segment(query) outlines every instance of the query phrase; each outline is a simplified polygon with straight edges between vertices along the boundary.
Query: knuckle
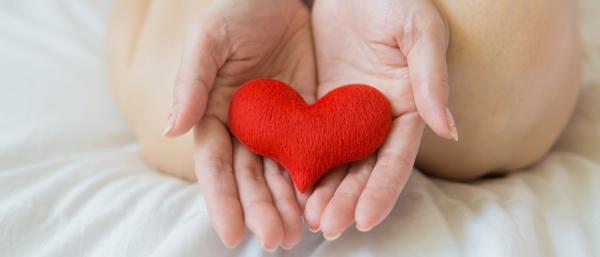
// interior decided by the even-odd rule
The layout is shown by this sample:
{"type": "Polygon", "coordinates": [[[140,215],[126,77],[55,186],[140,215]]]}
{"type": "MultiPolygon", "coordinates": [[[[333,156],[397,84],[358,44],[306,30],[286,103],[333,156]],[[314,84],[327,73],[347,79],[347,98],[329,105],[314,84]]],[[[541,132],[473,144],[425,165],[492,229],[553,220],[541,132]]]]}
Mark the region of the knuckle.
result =
{"type": "Polygon", "coordinates": [[[365,187],[376,187],[390,192],[395,194],[399,194],[403,186],[407,180],[410,173],[411,172],[407,170],[412,169],[414,161],[401,155],[400,156],[396,156],[392,159],[388,158],[383,159],[377,163],[377,168],[381,170],[385,170],[389,171],[385,173],[385,178],[379,179],[374,180],[375,183],[370,183],[365,187]]]}
{"type": "Polygon", "coordinates": [[[204,169],[197,170],[200,173],[207,173],[212,176],[221,176],[224,174],[232,174],[232,168],[229,161],[220,156],[210,155],[205,157],[198,161],[202,165],[196,165],[204,169]]]}
{"type": "Polygon", "coordinates": [[[429,38],[433,37],[437,38],[440,36],[446,36],[446,24],[444,20],[439,13],[435,10],[431,9],[423,10],[418,14],[418,16],[416,23],[416,28],[420,32],[419,34],[424,38],[429,38]]]}
{"type": "MultiPolygon", "coordinates": [[[[270,208],[272,204],[272,200],[265,198],[257,198],[250,200],[246,201],[242,201],[243,208],[247,211],[254,210],[264,210],[270,208]]],[[[251,220],[247,221],[247,222],[251,223],[252,221],[251,220]]]]}
{"type": "Polygon", "coordinates": [[[433,90],[441,89],[444,90],[449,88],[449,78],[447,69],[440,68],[435,70],[432,72],[427,72],[427,74],[415,74],[412,78],[413,83],[417,86],[418,90],[422,90],[424,92],[430,92],[433,90]],[[432,75],[433,72],[433,77],[432,75]]]}
{"type": "Polygon", "coordinates": [[[386,201],[390,199],[394,199],[400,194],[401,190],[401,188],[394,186],[393,186],[386,184],[370,184],[365,187],[364,194],[369,195],[373,198],[379,201],[386,201]]]}
{"type": "Polygon", "coordinates": [[[335,193],[335,195],[354,198],[359,196],[361,194],[359,193],[364,187],[369,178],[369,174],[364,173],[362,174],[353,174],[352,176],[348,176],[343,182],[343,186],[340,187],[335,193]]]}
{"type": "Polygon", "coordinates": [[[426,20],[428,21],[422,21],[419,29],[421,32],[424,38],[427,38],[438,34],[440,30],[438,27],[437,23],[431,20],[426,20]]]}
{"type": "Polygon", "coordinates": [[[299,210],[296,203],[295,199],[291,196],[274,194],[273,197],[273,201],[277,207],[278,205],[280,209],[281,208],[289,208],[288,212],[289,211],[293,211],[295,215],[296,214],[299,215],[299,210]]]}
{"type": "Polygon", "coordinates": [[[182,75],[178,75],[175,82],[174,91],[176,97],[181,98],[193,97],[198,94],[206,94],[209,88],[202,78],[198,76],[193,76],[187,77],[182,75]]]}
{"type": "Polygon", "coordinates": [[[389,149],[386,150],[388,151],[384,151],[379,154],[379,158],[377,162],[377,166],[382,169],[391,170],[400,170],[408,168],[413,166],[414,161],[405,154],[398,151],[394,151],[389,149]]]}
{"type": "Polygon", "coordinates": [[[256,165],[244,165],[246,166],[237,167],[235,168],[235,172],[238,179],[242,179],[252,181],[263,184],[264,180],[262,174],[261,175],[262,170],[256,165]]]}
{"type": "Polygon", "coordinates": [[[356,187],[351,189],[352,188],[343,189],[339,190],[335,193],[334,198],[341,199],[341,198],[352,199],[358,199],[360,196],[360,194],[362,187],[360,189],[356,187]]]}

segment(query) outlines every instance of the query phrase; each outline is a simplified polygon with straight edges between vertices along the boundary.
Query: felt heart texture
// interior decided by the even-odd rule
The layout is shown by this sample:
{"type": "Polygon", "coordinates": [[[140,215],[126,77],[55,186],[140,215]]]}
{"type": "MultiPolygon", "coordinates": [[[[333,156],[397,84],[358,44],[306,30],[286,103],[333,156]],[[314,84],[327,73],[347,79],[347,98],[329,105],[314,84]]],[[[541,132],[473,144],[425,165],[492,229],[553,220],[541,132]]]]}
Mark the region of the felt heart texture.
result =
{"type": "Polygon", "coordinates": [[[379,147],[385,140],[390,129],[392,121],[391,107],[386,97],[376,89],[370,86],[357,84],[342,86],[330,92],[312,105],[305,102],[301,95],[288,85],[280,81],[269,79],[256,79],[245,83],[237,90],[232,99],[229,112],[229,127],[234,136],[252,151],[260,155],[268,157],[280,163],[289,173],[295,185],[303,193],[317,182],[319,178],[336,166],[365,158],[379,147]]]}

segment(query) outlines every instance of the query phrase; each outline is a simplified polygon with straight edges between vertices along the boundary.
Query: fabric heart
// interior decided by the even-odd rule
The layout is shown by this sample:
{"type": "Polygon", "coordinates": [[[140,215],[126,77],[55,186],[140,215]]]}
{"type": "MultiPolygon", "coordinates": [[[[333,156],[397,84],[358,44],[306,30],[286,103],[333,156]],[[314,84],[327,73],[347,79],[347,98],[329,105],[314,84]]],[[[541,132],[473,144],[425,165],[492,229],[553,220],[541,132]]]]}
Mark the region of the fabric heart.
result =
{"type": "Polygon", "coordinates": [[[276,160],[287,170],[298,189],[303,193],[318,181],[320,177],[338,165],[364,158],[374,151],[384,142],[390,129],[392,121],[391,107],[386,97],[373,87],[357,84],[340,87],[332,91],[313,104],[306,103],[299,93],[283,82],[270,79],[258,79],[244,83],[233,96],[229,112],[229,128],[237,139],[255,153],[276,160]]]}

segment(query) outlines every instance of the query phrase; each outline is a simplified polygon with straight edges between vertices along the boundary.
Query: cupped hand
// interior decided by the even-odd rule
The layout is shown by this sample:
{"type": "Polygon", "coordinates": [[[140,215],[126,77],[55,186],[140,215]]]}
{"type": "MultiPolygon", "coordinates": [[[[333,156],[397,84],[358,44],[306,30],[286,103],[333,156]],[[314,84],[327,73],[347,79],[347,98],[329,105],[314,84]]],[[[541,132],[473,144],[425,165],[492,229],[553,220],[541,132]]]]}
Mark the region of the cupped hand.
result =
{"type": "Polygon", "coordinates": [[[310,16],[305,5],[300,0],[213,0],[198,15],[199,19],[193,22],[184,51],[174,91],[174,106],[164,134],[170,137],[179,136],[194,128],[195,140],[194,155],[197,179],[202,189],[213,226],[225,245],[232,247],[242,241],[245,225],[257,236],[266,250],[273,250],[279,247],[290,248],[301,239],[301,213],[294,188],[289,178],[275,162],[258,157],[233,139],[226,127],[230,100],[237,87],[247,80],[263,77],[279,79],[293,85],[309,102],[314,100],[316,81],[315,68],[310,27],[310,16]]]}
{"type": "Polygon", "coordinates": [[[430,0],[375,0],[371,1],[355,0],[317,0],[314,5],[312,17],[319,78],[318,96],[322,96],[337,87],[353,83],[363,83],[373,85],[389,98],[393,112],[393,124],[387,140],[377,153],[365,159],[337,169],[320,181],[308,199],[304,210],[305,220],[311,230],[320,229],[327,240],[336,238],[354,221],[358,230],[367,231],[380,223],[391,211],[412,170],[425,124],[429,125],[434,132],[444,138],[458,140],[457,132],[452,116],[447,108],[448,88],[448,75],[446,63],[446,54],[449,42],[449,30],[443,17],[430,0]]]}

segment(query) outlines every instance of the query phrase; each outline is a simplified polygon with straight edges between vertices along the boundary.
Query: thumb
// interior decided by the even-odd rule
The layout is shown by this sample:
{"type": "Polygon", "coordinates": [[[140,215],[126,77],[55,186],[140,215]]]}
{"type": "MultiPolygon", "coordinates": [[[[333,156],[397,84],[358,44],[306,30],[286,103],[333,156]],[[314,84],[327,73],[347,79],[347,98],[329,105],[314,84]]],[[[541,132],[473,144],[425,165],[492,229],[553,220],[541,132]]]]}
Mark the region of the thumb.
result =
{"type": "Polygon", "coordinates": [[[449,91],[446,55],[448,44],[447,34],[442,24],[434,29],[429,29],[428,33],[420,33],[421,35],[413,45],[408,54],[407,58],[413,92],[417,109],[421,117],[436,134],[444,138],[458,141],[458,134],[454,118],[447,106],[449,91]]]}
{"type": "Polygon", "coordinates": [[[183,49],[182,57],[175,84],[174,91],[173,108],[168,118],[167,126],[163,133],[164,136],[173,137],[181,135],[186,133],[198,123],[204,114],[207,105],[209,93],[212,89],[215,78],[220,67],[224,65],[228,57],[229,52],[225,43],[226,33],[218,28],[222,25],[216,22],[209,26],[192,26],[183,49]]]}

